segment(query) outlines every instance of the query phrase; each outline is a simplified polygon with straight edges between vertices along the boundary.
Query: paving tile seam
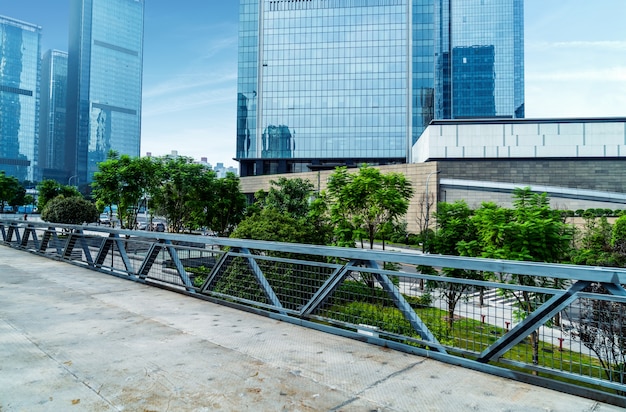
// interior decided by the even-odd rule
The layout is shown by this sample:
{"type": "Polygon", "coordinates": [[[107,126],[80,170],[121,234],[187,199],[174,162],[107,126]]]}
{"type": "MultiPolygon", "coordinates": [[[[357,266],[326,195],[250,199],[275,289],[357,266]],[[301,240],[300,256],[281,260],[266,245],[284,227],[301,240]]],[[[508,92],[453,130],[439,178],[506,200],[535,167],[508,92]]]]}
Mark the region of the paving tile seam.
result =
{"type": "Polygon", "coordinates": [[[415,367],[426,363],[429,359],[424,359],[413,363],[404,368],[394,372],[374,382],[367,387],[366,387],[356,394],[360,394],[372,389],[373,389],[389,380],[399,376],[406,373],[411,370],[415,367]]]}
{"type": "Polygon", "coordinates": [[[389,380],[397,377],[408,372],[417,366],[421,365],[427,362],[430,359],[424,359],[417,362],[412,363],[406,367],[389,374],[386,376],[372,383],[366,387],[355,393],[354,393],[352,398],[348,399],[330,410],[331,411],[339,411],[343,408],[361,399],[364,399],[370,402],[376,403],[385,408],[385,410],[391,411],[397,409],[392,408],[388,405],[382,405],[374,399],[370,399],[363,395],[367,392],[374,389],[379,386],[385,383],[389,380]]]}

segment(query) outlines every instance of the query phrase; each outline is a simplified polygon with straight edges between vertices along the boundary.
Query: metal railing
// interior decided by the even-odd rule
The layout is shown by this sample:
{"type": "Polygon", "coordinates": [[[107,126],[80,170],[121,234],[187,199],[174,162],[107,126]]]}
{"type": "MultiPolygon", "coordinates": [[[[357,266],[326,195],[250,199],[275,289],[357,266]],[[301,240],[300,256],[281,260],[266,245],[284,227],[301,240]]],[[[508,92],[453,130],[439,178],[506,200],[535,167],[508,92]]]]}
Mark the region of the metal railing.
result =
{"type": "Polygon", "coordinates": [[[6,245],[131,280],[161,287],[312,328],[494,374],[620,405],[626,405],[626,289],[626,269],[427,255],[414,251],[389,251],[356,249],[114,229],[98,226],[81,226],[0,220],[1,241],[6,245]]]}

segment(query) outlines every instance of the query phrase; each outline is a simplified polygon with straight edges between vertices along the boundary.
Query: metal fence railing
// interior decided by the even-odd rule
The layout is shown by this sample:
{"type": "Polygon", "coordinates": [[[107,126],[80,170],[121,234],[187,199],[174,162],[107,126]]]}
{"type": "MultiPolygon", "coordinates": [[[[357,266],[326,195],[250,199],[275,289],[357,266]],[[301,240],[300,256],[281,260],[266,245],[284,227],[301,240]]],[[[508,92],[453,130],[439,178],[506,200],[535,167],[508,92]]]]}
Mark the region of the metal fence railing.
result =
{"type": "Polygon", "coordinates": [[[201,298],[219,302],[301,325],[433,358],[454,364],[626,406],[626,289],[626,269],[607,268],[429,255],[408,251],[396,252],[307,245],[139,231],[118,230],[99,226],[77,226],[19,221],[0,220],[1,241],[6,245],[135,281],[175,290],[201,298]]]}

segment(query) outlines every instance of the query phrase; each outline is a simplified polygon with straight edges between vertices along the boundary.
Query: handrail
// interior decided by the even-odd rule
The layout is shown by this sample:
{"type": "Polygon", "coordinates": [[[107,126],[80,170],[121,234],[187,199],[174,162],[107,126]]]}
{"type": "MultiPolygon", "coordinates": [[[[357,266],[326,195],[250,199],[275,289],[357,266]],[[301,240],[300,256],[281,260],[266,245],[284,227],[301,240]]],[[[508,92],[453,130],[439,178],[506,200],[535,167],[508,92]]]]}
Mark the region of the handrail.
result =
{"type": "Polygon", "coordinates": [[[94,225],[67,225],[28,221],[0,220],[0,240],[5,245],[139,282],[169,289],[305,326],[491,373],[562,390],[626,406],[625,348],[608,355],[597,348],[585,333],[594,333],[607,341],[626,341],[626,269],[421,254],[417,251],[386,251],[116,229],[94,225]],[[472,278],[446,277],[440,268],[452,268],[492,275],[472,278]],[[533,281],[523,286],[513,283],[514,275],[524,275],[533,281]],[[420,273],[417,269],[422,266],[434,267],[439,274],[420,273]],[[608,321],[611,330],[602,329],[608,321]]]}

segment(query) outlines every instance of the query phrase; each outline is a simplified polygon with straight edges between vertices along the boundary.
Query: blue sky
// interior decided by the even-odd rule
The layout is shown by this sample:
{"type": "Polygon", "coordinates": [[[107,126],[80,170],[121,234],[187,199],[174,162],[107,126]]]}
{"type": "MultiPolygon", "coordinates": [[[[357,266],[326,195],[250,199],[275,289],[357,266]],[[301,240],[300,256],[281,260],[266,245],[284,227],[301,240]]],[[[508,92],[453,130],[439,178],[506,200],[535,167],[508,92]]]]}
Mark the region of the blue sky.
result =
{"type": "MultiPolygon", "coordinates": [[[[235,132],[237,55],[238,0],[146,0],[144,50],[143,112],[141,153],[152,152],[153,156],[168,154],[173,150],[196,159],[207,156],[209,163],[238,166],[233,160],[236,142],[235,132]]],[[[626,28],[623,23],[626,13],[626,0],[525,0],[525,62],[526,116],[535,118],[556,117],[581,117],[626,116],[626,28]]],[[[69,0],[0,0],[0,14],[39,25],[43,28],[43,50],[54,48],[67,51],[69,0]]]]}

